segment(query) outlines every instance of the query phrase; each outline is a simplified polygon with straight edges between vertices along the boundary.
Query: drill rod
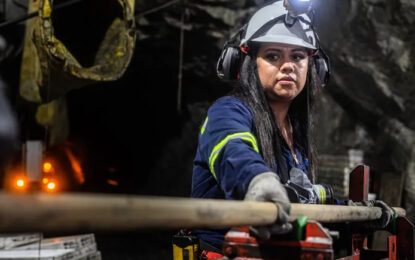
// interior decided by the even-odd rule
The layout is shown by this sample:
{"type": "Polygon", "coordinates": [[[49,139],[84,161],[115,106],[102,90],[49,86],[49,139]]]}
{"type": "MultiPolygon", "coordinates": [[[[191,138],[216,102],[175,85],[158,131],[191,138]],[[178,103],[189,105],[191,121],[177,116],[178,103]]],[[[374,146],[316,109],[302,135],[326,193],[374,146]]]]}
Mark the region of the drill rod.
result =
{"type": "MultiPolygon", "coordinates": [[[[72,193],[64,194],[28,194],[30,195],[0,193],[0,232],[25,232],[72,231],[131,231],[141,229],[173,229],[203,227],[229,227],[249,225],[265,225],[273,223],[277,220],[278,207],[274,203],[268,202],[254,202],[166,197],[155,197],[113,194],[72,193]]],[[[380,218],[382,208],[374,207],[307,204],[299,204],[291,203],[291,221],[300,216],[307,216],[310,220],[314,220],[324,223],[338,223],[347,221],[351,222],[373,220],[380,218]]],[[[401,217],[407,213],[401,208],[393,208],[401,217]]]]}

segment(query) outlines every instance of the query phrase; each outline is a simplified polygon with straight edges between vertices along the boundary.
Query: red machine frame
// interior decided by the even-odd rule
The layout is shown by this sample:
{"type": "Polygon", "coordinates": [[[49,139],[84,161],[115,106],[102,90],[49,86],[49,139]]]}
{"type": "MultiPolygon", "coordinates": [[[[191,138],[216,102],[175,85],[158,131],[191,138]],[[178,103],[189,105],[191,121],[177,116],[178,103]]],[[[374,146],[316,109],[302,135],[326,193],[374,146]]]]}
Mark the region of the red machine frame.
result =
{"type": "MultiPolygon", "coordinates": [[[[307,221],[306,218],[297,220],[294,224],[294,232],[289,235],[279,236],[266,241],[259,241],[250,235],[248,227],[235,228],[230,230],[225,237],[225,241],[223,247],[223,254],[230,259],[241,260],[269,260],[292,259],[316,259],[321,260],[334,259],[334,253],[332,239],[327,229],[323,227],[320,223],[313,221],[307,221]]],[[[387,250],[377,250],[369,249],[367,245],[367,234],[356,233],[351,235],[350,240],[349,249],[346,257],[338,258],[338,260],[381,259],[400,259],[398,260],[414,259],[414,225],[405,217],[395,217],[391,233],[386,242],[388,246],[387,250]]],[[[364,165],[359,165],[350,173],[349,199],[356,202],[368,199],[369,179],[369,167],[364,165]]]]}

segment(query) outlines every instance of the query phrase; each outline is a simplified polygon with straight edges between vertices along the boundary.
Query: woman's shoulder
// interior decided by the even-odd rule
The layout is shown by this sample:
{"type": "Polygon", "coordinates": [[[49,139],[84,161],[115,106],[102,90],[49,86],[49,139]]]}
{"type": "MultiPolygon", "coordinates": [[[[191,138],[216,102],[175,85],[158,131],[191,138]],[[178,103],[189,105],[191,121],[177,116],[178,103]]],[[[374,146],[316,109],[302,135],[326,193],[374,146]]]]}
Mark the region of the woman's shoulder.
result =
{"type": "Polygon", "coordinates": [[[233,124],[230,122],[235,122],[240,123],[251,126],[253,122],[253,116],[248,106],[241,100],[236,97],[230,96],[225,96],[216,100],[212,106],[208,109],[208,115],[209,121],[221,122],[221,124],[227,125],[228,123],[233,124]]]}
{"type": "Polygon", "coordinates": [[[236,97],[232,96],[225,96],[218,99],[214,102],[210,108],[210,110],[214,110],[219,109],[223,111],[224,112],[226,112],[226,109],[243,112],[243,113],[247,113],[251,114],[249,107],[240,99],[236,97]]]}

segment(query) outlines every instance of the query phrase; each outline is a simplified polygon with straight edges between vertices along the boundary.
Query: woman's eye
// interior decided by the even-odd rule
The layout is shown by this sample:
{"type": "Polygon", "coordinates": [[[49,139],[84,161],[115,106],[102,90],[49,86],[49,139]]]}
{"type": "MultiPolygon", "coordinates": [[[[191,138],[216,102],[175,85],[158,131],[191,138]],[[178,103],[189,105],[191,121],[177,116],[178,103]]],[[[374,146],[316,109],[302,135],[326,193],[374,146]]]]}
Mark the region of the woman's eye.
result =
{"type": "Polygon", "coordinates": [[[276,61],[281,57],[277,54],[268,54],[265,56],[267,60],[274,61],[276,61]]]}
{"type": "Polygon", "coordinates": [[[302,54],[293,54],[292,57],[293,60],[298,61],[302,60],[306,58],[306,55],[302,54]]]}

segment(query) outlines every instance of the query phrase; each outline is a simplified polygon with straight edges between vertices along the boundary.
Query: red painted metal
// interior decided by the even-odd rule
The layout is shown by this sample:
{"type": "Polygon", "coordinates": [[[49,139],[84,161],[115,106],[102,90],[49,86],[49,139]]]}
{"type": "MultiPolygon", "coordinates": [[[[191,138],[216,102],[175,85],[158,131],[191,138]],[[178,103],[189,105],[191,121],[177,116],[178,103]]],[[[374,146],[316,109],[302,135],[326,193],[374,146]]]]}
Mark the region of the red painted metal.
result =
{"type": "Polygon", "coordinates": [[[397,240],[396,236],[391,236],[389,237],[388,238],[388,246],[389,260],[397,260],[397,240]]]}
{"type": "Polygon", "coordinates": [[[367,237],[366,235],[358,234],[354,234],[352,235],[351,248],[351,254],[354,255],[359,255],[360,253],[363,249],[367,249],[367,237]]]}
{"type": "Polygon", "coordinates": [[[348,256],[336,259],[337,260],[360,260],[360,255],[351,255],[353,256],[348,256]]]}
{"type": "Polygon", "coordinates": [[[318,222],[310,221],[306,224],[304,231],[304,240],[298,240],[288,235],[282,236],[278,236],[266,241],[259,241],[255,238],[250,236],[249,231],[247,227],[233,229],[229,231],[225,237],[225,242],[223,246],[223,251],[226,256],[232,259],[243,259],[247,260],[262,259],[272,260],[289,259],[311,259],[332,260],[333,258],[332,240],[330,236],[318,222]]]}
{"type": "MultiPolygon", "coordinates": [[[[367,235],[363,234],[353,234],[351,244],[350,256],[341,259],[347,260],[364,259],[383,259],[398,260],[414,259],[414,246],[415,248],[414,240],[414,225],[404,217],[398,217],[396,225],[396,235],[390,236],[388,239],[388,249],[387,251],[367,249],[367,235]]],[[[369,167],[364,165],[360,165],[353,170],[350,175],[349,199],[356,202],[362,201],[368,199],[369,185],[369,167]]]]}
{"type": "Polygon", "coordinates": [[[405,217],[399,217],[398,216],[396,225],[397,225],[396,229],[397,233],[396,243],[397,249],[397,259],[402,260],[410,259],[411,260],[415,259],[414,249],[415,245],[414,240],[414,225],[405,217]]]}
{"type": "MultiPolygon", "coordinates": [[[[368,199],[369,185],[369,167],[365,165],[359,165],[350,173],[349,186],[349,199],[355,202],[363,201],[368,199]]],[[[360,253],[363,249],[367,249],[367,236],[362,234],[353,234],[352,236],[351,247],[349,253],[353,258],[351,259],[360,259],[360,253]]]]}
{"type": "Polygon", "coordinates": [[[369,167],[365,165],[359,165],[350,173],[349,186],[349,199],[356,202],[363,201],[368,199],[369,185],[369,167]]]}
{"type": "Polygon", "coordinates": [[[215,252],[207,251],[202,251],[200,258],[202,260],[219,260],[223,258],[223,255],[219,254],[215,252]]]}
{"type": "MultiPolygon", "coordinates": [[[[291,235],[276,236],[266,241],[259,241],[250,235],[248,227],[234,228],[229,231],[225,237],[225,242],[223,246],[223,254],[230,259],[239,260],[278,260],[282,259],[323,260],[332,260],[334,256],[332,245],[332,239],[325,229],[317,222],[309,220],[304,228],[304,240],[299,240],[291,235]]],[[[392,235],[387,240],[388,246],[388,250],[376,250],[368,249],[367,235],[356,233],[351,236],[349,256],[337,259],[338,260],[382,259],[399,260],[415,259],[414,256],[415,239],[414,234],[414,226],[409,220],[404,217],[397,217],[396,228],[392,235]]],[[[349,199],[358,202],[368,199],[369,185],[369,167],[364,165],[360,165],[351,172],[350,176],[349,199]]]]}

